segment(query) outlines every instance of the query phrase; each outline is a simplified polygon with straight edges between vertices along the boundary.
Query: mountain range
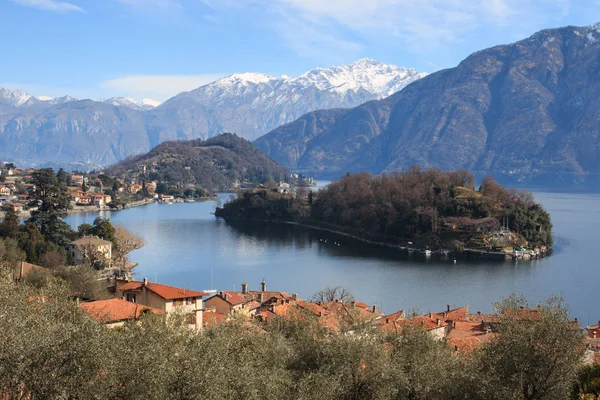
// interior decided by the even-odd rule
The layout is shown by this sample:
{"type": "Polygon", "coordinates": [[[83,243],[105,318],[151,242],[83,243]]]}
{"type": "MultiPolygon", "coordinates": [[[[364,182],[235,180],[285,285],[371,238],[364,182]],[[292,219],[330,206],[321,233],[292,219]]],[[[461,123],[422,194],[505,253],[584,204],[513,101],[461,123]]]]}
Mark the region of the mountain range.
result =
{"type": "Polygon", "coordinates": [[[600,25],[586,27],[567,27],[541,31],[524,40],[511,44],[494,47],[474,53],[454,68],[442,70],[424,77],[385,99],[368,102],[355,108],[313,111],[293,122],[277,128],[256,141],[257,147],[289,169],[324,177],[338,176],[344,172],[367,171],[375,173],[405,169],[415,165],[449,170],[463,168],[480,175],[491,174],[501,180],[532,185],[567,185],[600,182],[600,114],[597,107],[600,102],[600,25]]]}
{"type": "Polygon", "coordinates": [[[54,99],[35,97],[22,92],[0,89],[0,158],[27,164],[68,163],[112,164],[129,156],[142,153],[167,140],[205,139],[224,132],[235,132],[245,138],[254,139],[280,125],[293,121],[308,112],[319,109],[356,106],[370,100],[384,98],[426,75],[413,69],[388,65],[369,59],[361,59],[350,65],[315,69],[294,78],[284,76],[277,78],[257,73],[234,74],[189,92],[181,93],[157,106],[148,101],[140,102],[127,98],[115,98],[99,101],[66,97],[54,99]]]}

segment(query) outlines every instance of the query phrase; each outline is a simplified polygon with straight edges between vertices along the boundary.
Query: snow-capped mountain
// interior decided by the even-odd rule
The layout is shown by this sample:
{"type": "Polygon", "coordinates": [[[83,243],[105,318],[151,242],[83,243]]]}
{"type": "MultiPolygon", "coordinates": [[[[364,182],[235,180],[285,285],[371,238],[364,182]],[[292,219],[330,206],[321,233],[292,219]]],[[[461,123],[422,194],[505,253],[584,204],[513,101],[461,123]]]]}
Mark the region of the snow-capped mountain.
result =
{"type": "Polygon", "coordinates": [[[313,69],[297,77],[282,76],[278,78],[258,73],[233,74],[189,92],[182,93],[166,101],[154,111],[162,119],[177,118],[177,123],[173,120],[171,135],[189,137],[198,133],[205,138],[227,131],[235,132],[249,139],[254,139],[280,125],[293,121],[305,113],[319,109],[353,107],[371,100],[380,99],[400,90],[410,83],[426,75],[413,69],[384,64],[370,59],[361,59],[349,65],[313,69]]]}
{"type": "Polygon", "coordinates": [[[26,103],[32,96],[24,92],[17,90],[12,90],[4,88],[0,88],[0,106],[11,107],[16,108],[20,107],[26,103]]]}
{"type": "Polygon", "coordinates": [[[232,132],[248,139],[254,139],[283,124],[290,122],[311,111],[321,109],[354,107],[368,101],[386,97],[425,75],[412,69],[388,65],[369,59],[363,59],[349,65],[314,69],[296,77],[274,77],[259,73],[246,73],[234,74],[188,92],[181,93],[159,105],[149,99],[138,101],[128,97],[115,97],[98,101],[76,99],[69,97],[56,98],[34,97],[23,92],[3,90],[0,94],[0,158],[11,157],[14,161],[57,162],[88,162],[98,164],[111,164],[133,154],[144,152],[166,140],[206,138],[225,132],[232,132]]]}
{"type": "MultiPolygon", "coordinates": [[[[5,111],[30,108],[45,108],[76,101],[83,100],[68,95],[54,98],[47,96],[34,96],[19,90],[13,90],[4,88],[0,88],[0,107],[3,107],[5,111]]],[[[129,97],[113,97],[108,99],[101,99],[98,101],[117,106],[122,106],[131,108],[137,110],[149,110],[159,105],[161,103],[148,98],[138,101],[129,97]]]]}
{"type": "Polygon", "coordinates": [[[113,97],[108,99],[100,100],[105,103],[110,104],[116,106],[123,106],[132,108],[138,110],[148,110],[153,108],[159,105],[161,103],[151,99],[145,98],[140,101],[134,99],[126,96],[127,97],[113,97]]]}
{"type": "Polygon", "coordinates": [[[17,90],[13,90],[4,88],[0,88],[0,112],[18,112],[19,110],[32,109],[45,109],[57,105],[80,100],[81,99],[74,98],[70,96],[65,96],[54,98],[43,96],[36,97],[25,92],[17,90]]]}

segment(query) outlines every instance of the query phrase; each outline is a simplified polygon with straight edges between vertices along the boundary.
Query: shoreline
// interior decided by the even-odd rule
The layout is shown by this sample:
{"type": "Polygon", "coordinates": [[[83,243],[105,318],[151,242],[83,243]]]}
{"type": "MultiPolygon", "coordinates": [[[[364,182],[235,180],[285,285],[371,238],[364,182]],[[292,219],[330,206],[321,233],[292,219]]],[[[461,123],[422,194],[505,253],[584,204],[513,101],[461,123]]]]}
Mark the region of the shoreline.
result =
{"type": "MultiPolygon", "coordinates": [[[[467,259],[480,258],[501,261],[510,261],[518,259],[514,255],[505,253],[466,248],[462,251],[457,251],[445,249],[428,249],[398,245],[384,242],[375,241],[332,229],[291,221],[269,220],[250,218],[215,217],[225,220],[233,220],[244,221],[242,220],[276,223],[302,227],[321,231],[350,238],[367,244],[403,251],[410,253],[417,252],[426,256],[434,254],[444,257],[450,257],[467,259]],[[429,254],[425,253],[428,250],[429,254]]],[[[523,258],[523,259],[530,260],[544,258],[551,254],[551,252],[534,257],[523,258]]]]}

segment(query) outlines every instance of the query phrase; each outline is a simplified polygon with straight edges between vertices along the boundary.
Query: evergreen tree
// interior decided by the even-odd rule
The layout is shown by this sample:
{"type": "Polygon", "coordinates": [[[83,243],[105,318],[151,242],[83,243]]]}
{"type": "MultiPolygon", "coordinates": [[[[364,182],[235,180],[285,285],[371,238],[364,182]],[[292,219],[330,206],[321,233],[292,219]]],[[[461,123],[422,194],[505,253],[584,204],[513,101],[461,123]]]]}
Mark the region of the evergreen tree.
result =
{"type": "Polygon", "coordinates": [[[86,182],[86,177],[84,173],[82,180],[82,190],[85,194],[87,192],[88,188],[86,182]]]}
{"type": "Polygon", "coordinates": [[[19,229],[19,222],[17,213],[10,207],[5,214],[4,221],[0,225],[0,236],[3,237],[15,238],[18,233],[19,229]]]}
{"type": "Polygon", "coordinates": [[[50,168],[46,168],[35,171],[32,175],[32,181],[35,185],[35,189],[32,194],[33,200],[32,205],[38,208],[31,213],[31,218],[27,221],[34,224],[39,228],[40,232],[52,242],[60,246],[66,244],[69,236],[72,232],[69,226],[61,219],[67,216],[67,212],[70,208],[70,197],[67,191],[66,184],[58,180],[56,173],[50,168]]]}
{"type": "Polygon", "coordinates": [[[57,174],[57,179],[61,182],[68,186],[72,183],[71,175],[68,173],[62,168],[60,168],[57,174]]]}

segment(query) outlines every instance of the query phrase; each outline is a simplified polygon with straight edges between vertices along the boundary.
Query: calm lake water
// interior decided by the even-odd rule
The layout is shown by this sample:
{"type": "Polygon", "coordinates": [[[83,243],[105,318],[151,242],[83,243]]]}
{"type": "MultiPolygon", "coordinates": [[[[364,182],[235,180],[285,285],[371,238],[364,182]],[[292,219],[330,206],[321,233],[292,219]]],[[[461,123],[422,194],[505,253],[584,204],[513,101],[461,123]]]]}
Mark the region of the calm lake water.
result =
{"type": "MultiPolygon", "coordinates": [[[[398,251],[365,245],[346,238],[295,226],[250,222],[230,224],[211,215],[217,205],[215,201],[171,204],[154,204],[118,212],[100,213],[146,239],[146,246],[132,254],[132,260],[140,264],[134,271],[137,279],[145,277],[162,283],[201,290],[208,289],[240,290],[240,282],[248,282],[250,289],[257,289],[264,278],[269,289],[296,293],[307,300],[318,290],[329,285],[346,287],[361,301],[377,305],[386,312],[415,309],[420,312],[443,311],[448,303],[453,306],[470,305],[472,311],[493,312],[493,302],[513,292],[526,295],[531,302],[542,300],[553,294],[562,295],[576,317],[585,325],[600,320],[600,307],[595,297],[600,281],[599,243],[600,211],[600,195],[540,192],[535,192],[535,197],[551,214],[554,226],[555,250],[552,256],[542,260],[514,262],[475,262],[432,259],[428,261],[419,255],[409,255],[398,251]]],[[[66,219],[74,227],[84,223],[91,223],[98,214],[73,214],[66,219]]],[[[230,195],[222,194],[221,199],[227,199],[230,195]]]]}

